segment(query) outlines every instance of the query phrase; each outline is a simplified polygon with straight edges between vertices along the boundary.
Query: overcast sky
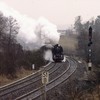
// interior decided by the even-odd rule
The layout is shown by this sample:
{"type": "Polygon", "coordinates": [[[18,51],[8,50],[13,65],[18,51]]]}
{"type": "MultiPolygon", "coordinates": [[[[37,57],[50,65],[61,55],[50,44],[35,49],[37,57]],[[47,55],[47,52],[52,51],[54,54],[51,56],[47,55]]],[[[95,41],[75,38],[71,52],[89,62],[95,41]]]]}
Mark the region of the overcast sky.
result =
{"type": "Polygon", "coordinates": [[[100,15],[100,0],[0,0],[1,1],[5,2],[7,5],[18,11],[23,14],[25,14],[33,18],[33,19],[37,19],[42,16],[43,16],[59,27],[60,26],[64,27],[64,28],[72,24],[74,24],[75,18],[76,16],[81,15],[83,20],[88,20],[93,17],[95,18],[98,15],[100,15]]]}

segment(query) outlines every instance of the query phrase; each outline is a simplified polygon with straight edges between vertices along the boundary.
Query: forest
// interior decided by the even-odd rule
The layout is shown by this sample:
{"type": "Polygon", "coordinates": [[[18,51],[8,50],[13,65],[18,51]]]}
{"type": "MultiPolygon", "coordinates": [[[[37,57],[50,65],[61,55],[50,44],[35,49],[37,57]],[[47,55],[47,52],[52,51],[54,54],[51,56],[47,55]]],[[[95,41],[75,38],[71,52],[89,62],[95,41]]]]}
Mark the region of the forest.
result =
{"type": "Polygon", "coordinates": [[[11,16],[7,17],[3,16],[2,12],[0,12],[0,75],[5,75],[9,78],[15,78],[16,76],[16,72],[20,70],[22,68],[24,68],[28,70],[32,70],[32,64],[35,64],[36,68],[35,68],[36,70],[40,68],[39,67],[45,64],[45,60],[43,58],[43,53],[42,53],[44,49],[42,46],[40,49],[36,50],[28,50],[24,49],[22,45],[18,42],[16,38],[20,28],[18,23],[16,22],[18,21],[11,16]]]}

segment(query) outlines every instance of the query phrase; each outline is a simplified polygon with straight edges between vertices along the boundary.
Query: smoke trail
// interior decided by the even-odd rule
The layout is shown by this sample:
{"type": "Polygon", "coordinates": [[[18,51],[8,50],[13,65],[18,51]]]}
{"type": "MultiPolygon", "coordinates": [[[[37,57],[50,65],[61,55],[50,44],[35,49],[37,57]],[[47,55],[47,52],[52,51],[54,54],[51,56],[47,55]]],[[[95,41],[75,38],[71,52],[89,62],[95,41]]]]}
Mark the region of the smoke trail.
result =
{"type": "Polygon", "coordinates": [[[20,14],[20,13],[7,5],[3,2],[0,2],[0,10],[4,15],[5,16],[11,16],[17,20],[19,25],[20,25],[19,35],[18,33],[17,38],[17,39],[20,43],[26,47],[27,45],[28,49],[31,49],[40,48],[41,46],[51,44],[51,45],[55,44],[59,42],[60,35],[61,34],[57,32],[57,28],[56,25],[53,24],[43,17],[42,17],[37,20],[31,18],[25,15],[20,14]]]}
{"type": "Polygon", "coordinates": [[[49,61],[53,61],[52,57],[52,53],[51,50],[47,50],[47,52],[46,50],[44,56],[45,60],[49,61]]]}

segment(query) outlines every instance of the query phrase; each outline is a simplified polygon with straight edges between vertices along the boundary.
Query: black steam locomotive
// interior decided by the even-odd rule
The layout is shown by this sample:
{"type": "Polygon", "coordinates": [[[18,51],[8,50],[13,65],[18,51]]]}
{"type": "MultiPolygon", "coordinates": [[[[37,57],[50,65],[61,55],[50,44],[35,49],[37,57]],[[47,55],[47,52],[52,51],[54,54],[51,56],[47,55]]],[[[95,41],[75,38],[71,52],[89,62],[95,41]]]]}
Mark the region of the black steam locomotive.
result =
{"type": "Polygon", "coordinates": [[[52,57],[53,61],[57,62],[61,62],[64,58],[63,51],[63,49],[60,45],[56,44],[52,49],[52,57]]]}

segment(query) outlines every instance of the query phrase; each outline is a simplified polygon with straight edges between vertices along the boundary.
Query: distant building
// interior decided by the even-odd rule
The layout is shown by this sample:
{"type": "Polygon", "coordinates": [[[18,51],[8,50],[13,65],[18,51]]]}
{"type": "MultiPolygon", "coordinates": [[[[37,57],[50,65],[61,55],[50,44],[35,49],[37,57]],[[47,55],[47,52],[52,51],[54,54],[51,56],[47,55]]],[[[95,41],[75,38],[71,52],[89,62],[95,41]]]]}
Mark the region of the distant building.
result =
{"type": "Polygon", "coordinates": [[[66,30],[56,30],[63,35],[65,35],[66,34],[66,30]]]}
{"type": "Polygon", "coordinates": [[[66,35],[77,34],[75,30],[73,29],[69,29],[67,30],[56,30],[60,33],[62,34],[60,35],[66,35]]]}

